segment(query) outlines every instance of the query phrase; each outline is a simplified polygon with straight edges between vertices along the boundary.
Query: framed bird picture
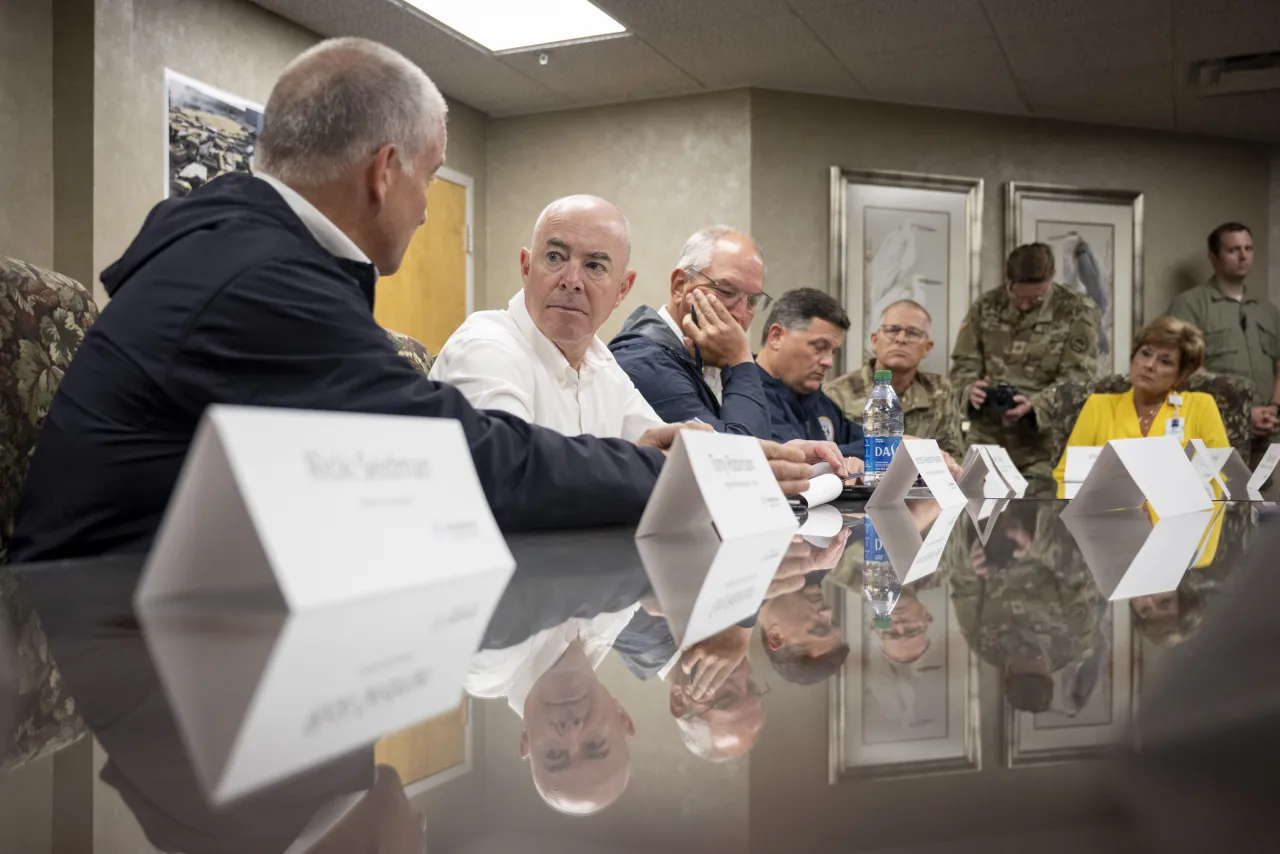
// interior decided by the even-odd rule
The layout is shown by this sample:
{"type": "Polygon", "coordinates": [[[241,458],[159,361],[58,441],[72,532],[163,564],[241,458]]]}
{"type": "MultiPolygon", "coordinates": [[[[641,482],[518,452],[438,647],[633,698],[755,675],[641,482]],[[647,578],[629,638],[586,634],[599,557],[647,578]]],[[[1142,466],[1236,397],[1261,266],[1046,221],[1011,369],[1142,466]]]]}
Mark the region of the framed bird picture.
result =
{"type": "Polygon", "coordinates": [[[1143,194],[1137,191],[1088,189],[1011,181],[1006,188],[1005,236],[1006,252],[1026,243],[1039,242],[1051,246],[1055,261],[1055,281],[1089,296],[1100,307],[1102,322],[1099,337],[1099,375],[1128,372],[1131,344],[1143,323],[1143,194]]]}
{"type": "Polygon", "coordinates": [[[831,170],[831,290],[842,302],[852,323],[840,352],[840,372],[855,369],[873,355],[870,336],[879,329],[885,309],[906,299],[925,307],[930,319],[929,339],[934,343],[920,364],[920,370],[947,375],[951,348],[969,306],[980,295],[980,267],[983,179],[903,172],[846,170],[834,165],[831,170]]]}

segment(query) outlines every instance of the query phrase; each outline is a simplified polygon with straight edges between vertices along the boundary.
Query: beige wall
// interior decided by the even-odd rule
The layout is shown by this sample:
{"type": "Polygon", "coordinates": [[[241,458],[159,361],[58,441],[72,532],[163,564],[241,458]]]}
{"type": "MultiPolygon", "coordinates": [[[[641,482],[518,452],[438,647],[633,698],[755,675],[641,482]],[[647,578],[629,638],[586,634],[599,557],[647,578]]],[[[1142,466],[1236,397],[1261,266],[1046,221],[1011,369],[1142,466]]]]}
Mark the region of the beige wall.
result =
{"type": "MultiPolygon", "coordinates": [[[[982,178],[985,182],[983,226],[982,283],[985,289],[999,284],[1003,250],[1003,185],[1013,180],[1139,190],[1145,194],[1145,317],[1152,318],[1165,310],[1174,294],[1210,275],[1203,241],[1213,226],[1230,219],[1261,223],[1267,222],[1270,157],[1267,147],[1254,144],[1078,124],[1070,124],[761,91],[752,92],[752,223],[769,256],[771,287],[779,291],[798,286],[828,287],[829,167],[896,170],[982,178]]],[[[1258,239],[1258,270],[1265,277],[1267,252],[1266,239],[1258,239]]]]}
{"type": "Polygon", "coordinates": [[[52,71],[53,21],[51,0],[23,0],[19,2],[0,2],[0,201],[0,253],[45,266],[53,266],[53,75],[52,71]]]}
{"type": "Polygon", "coordinates": [[[749,93],[739,91],[712,95],[629,104],[490,121],[488,137],[489,218],[485,250],[488,260],[487,286],[478,308],[502,308],[520,287],[518,257],[542,208],[555,198],[574,193],[597,194],[617,204],[631,222],[633,243],[632,266],[639,273],[632,293],[600,330],[606,342],[637,305],[664,305],[669,296],[669,278],[685,239],[696,229],[722,221],[749,230],[751,214],[749,93]]]}

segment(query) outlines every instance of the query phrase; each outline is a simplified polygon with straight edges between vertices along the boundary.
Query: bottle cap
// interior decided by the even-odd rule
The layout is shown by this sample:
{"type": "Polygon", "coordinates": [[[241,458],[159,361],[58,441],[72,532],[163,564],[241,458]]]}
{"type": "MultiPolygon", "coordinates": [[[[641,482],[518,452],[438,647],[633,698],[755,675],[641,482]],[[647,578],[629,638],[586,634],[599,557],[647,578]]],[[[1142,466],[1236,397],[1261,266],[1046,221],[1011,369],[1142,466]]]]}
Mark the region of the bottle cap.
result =
{"type": "Polygon", "coordinates": [[[886,630],[891,629],[891,619],[886,616],[878,616],[878,615],[873,618],[873,629],[886,630]]]}
{"type": "Polygon", "coordinates": [[[888,370],[876,370],[874,373],[874,381],[888,381],[892,379],[892,372],[888,370]]]}

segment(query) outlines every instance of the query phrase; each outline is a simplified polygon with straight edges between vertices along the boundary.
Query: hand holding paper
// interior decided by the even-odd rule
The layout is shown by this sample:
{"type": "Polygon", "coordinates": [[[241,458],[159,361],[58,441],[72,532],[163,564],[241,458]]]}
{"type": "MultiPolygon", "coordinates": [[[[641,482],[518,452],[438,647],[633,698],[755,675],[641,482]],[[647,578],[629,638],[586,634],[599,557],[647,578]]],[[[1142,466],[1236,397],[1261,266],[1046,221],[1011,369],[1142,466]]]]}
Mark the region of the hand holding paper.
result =
{"type": "Polygon", "coordinates": [[[796,495],[807,489],[812,475],[812,468],[806,460],[806,453],[800,448],[760,439],[760,443],[773,474],[785,495],[796,495]]]}

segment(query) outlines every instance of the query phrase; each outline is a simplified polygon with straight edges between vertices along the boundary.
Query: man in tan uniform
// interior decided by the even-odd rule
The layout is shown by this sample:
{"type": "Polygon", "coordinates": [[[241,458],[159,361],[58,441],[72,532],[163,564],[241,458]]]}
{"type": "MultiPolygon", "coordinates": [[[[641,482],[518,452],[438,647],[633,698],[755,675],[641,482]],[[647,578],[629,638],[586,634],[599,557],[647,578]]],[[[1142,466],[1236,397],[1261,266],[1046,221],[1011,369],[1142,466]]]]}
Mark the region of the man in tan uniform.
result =
{"type": "Polygon", "coordinates": [[[1255,389],[1251,415],[1253,440],[1252,465],[1257,464],[1271,442],[1280,441],[1277,431],[1280,421],[1274,402],[1280,401],[1280,310],[1266,298],[1266,291],[1247,291],[1245,280],[1252,268],[1254,249],[1250,230],[1241,223],[1224,223],[1208,236],[1209,259],[1215,275],[1207,282],[1175,297],[1167,313],[1201,328],[1206,340],[1205,370],[1242,377],[1251,381],[1255,389]]]}
{"type": "Polygon", "coordinates": [[[1100,311],[1091,299],[1053,281],[1054,263],[1051,247],[1037,243],[1017,247],[1006,261],[1006,287],[984,293],[970,309],[953,348],[950,378],[960,406],[966,409],[971,425],[966,439],[970,444],[987,443],[1004,446],[1022,473],[1031,481],[1032,494],[1051,493],[1053,460],[1049,456],[1047,423],[1040,423],[1036,413],[1043,408],[1042,393],[1056,381],[1090,379],[1096,372],[1100,311]],[[991,383],[1004,381],[1016,389],[1012,407],[1002,412],[986,404],[991,383]]]}
{"type": "Polygon", "coordinates": [[[892,304],[884,311],[879,328],[870,336],[875,355],[861,367],[831,381],[824,390],[850,420],[862,426],[866,403],[874,385],[873,374],[877,368],[893,372],[892,385],[902,404],[906,434],[936,440],[942,449],[957,459],[963,458],[964,446],[960,426],[960,410],[949,381],[941,375],[920,371],[918,367],[934,346],[931,336],[931,318],[926,308],[911,300],[902,300],[892,304]]]}

